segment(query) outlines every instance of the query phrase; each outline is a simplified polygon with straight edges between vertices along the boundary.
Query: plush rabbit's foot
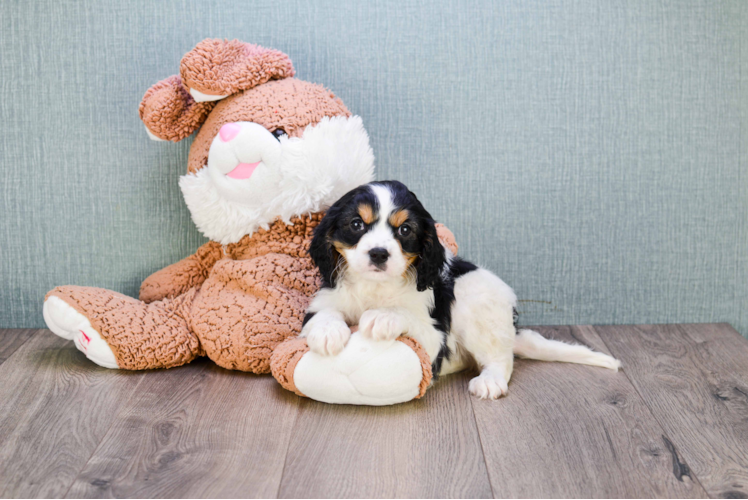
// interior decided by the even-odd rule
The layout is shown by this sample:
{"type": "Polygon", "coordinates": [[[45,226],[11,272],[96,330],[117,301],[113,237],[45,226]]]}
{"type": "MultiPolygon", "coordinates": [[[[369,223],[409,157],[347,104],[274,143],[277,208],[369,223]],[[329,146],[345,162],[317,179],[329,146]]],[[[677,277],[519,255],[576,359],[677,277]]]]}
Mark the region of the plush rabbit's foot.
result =
{"type": "Polygon", "coordinates": [[[338,355],[323,355],[310,350],[306,338],[300,337],[289,339],[277,346],[271,359],[271,371],[283,387],[300,395],[323,402],[341,404],[372,405],[376,406],[401,403],[423,396],[432,379],[431,362],[425,350],[413,339],[402,337],[397,340],[375,341],[356,332],[351,335],[346,347],[338,355]]]}
{"type": "Polygon", "coordinates": [[[56,296],[51,296],[44,302],[43,311],[43,317],[49,329],[58,336],[68,340],[73,340],[76,347],[85,354],[88,359],[100,366],[113,369],[119,368],[113,352],[107,343],[91,325],[88,319],[63,300],[56,296]]]}

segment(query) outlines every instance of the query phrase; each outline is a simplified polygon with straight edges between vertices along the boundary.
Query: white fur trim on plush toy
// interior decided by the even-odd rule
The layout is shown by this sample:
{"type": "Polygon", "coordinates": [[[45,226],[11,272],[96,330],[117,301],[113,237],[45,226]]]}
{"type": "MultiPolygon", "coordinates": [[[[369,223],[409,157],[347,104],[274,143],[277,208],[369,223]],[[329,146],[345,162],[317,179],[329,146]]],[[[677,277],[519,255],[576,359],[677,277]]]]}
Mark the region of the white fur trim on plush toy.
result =
{"type": "Polygon", "coordinates": [[[280,137],[281,152],[277,159],[262,158],[262,163],[279,174],[276,183],[271,186],[263,186],[261,203],[251,194],[253,178],[236,181],[246,183],[248,195],[241,202],[235,194],[230,201],[212,177],[210,156],[207,165],[196,173],[183,176],[180,180],[180,187],[197,228],[207,237],[222,244],[234,243],[279,218],[288,224],[293,216],[317,212],[326,208],[348,191],[373,179],[374,157],[360,116],[324,118],[315,126],[308,126],[300,138],[280,137]]]}
{"type": "Polygon", "coordinates": [[[400,341],[375,341],[365,338],[357,332],[352,334],[346,348],[336,356],[323,356],[310,351],[305,354],[298,363],[294,372],[294,382],[299,391],[310,398],[327,403],[365,405],[389,405],[410,401],[418,396],[423,375],[420,359],[413,349],[400,341]]]}

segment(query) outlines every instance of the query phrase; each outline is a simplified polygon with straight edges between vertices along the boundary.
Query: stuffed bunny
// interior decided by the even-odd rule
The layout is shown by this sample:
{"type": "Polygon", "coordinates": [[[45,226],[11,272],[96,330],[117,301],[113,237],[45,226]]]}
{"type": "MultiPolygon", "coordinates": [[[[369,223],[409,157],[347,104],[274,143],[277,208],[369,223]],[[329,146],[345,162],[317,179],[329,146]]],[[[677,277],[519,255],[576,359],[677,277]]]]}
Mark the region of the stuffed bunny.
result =
{"type": "Polygon", "coordinates": [[[141,284],[140,301],[105,289],[73,286],[57,287],[46,295],[43,313],[49,328],[59,335],[71,339],[94,362],[111,368],[138,369],[176,367],[204,354],[225,368],[262,373],[269,371],[269,357],[276,343],[299,332],[304,311],[318,284],[318,275],[304,248],[325,207],[352,188],[373,178],[373,155],[360,117],[352,116],[341,100],[324,87],[292,78],[295,73],[290,59],[281,52],[237,41],[205,40],[182,58],[180,73],[154,85],[144,94],[139,113],[151,138],[177,142],[200,129],[190,149],[187,174],[180,179],[180,187],[197,228],[211,240],[194,254],[150,276],[141,284]]]}
{"type": "MultiPolygon", "coordinates": [[[[260,373],[269,373],[271,353],[280,342],[299,334],[306,309],[321,280],[307,252],[313,231],[321,219],[323,210],[352,188],[373,180],[374,157],[361,118],[352,115],[340,99],[322,86],[295,79],[292,63],[284,53],[243,42],[207,39],[200,43],[181,60],[180,73],[155,84],[143,96],[139,112],[151,139],[178,142],[199,129],[190,149],[187,174],[180,179],[180,188],[197,228],[211,240],[190,256],[151,275],[142,283],[139,300],[98,287],[60,286],[47,293],[42,313],[50,330],[72,341],[92,361],[104,367],[135,370],[176,367],[205,355],[224,368],[260,373]]],[[[288,380],[289,357],[279,356],[279,379],[288,380]]],[[[419,346],[407,344],[420,355],[419,346]]]]}

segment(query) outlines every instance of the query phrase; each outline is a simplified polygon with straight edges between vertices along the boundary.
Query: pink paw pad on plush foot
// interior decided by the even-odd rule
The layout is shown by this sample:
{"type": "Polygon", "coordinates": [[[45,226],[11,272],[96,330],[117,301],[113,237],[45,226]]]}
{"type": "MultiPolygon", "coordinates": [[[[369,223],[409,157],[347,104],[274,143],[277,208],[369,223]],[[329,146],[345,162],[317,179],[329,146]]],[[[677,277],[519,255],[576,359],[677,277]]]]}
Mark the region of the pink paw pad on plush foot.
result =
{"type": "Polygon", "coordinates": [[[52,295],[44,302],[43,315],[48,328],[57,335],[67,340],[73,340],[76,348],[85,354],[88,359],[100,366],[113,369],[119,368],[113,352],[107,343],[91,325],[88,319],[59,297],[52,295]]]}
{"type": "Polygon", "coordinates": [[[91,341],[91,338],[85,334],[84,330],[79,330],[80,338],[79,336],[79,341],[83,349],[88,349],[87,348],[91,341]]]}

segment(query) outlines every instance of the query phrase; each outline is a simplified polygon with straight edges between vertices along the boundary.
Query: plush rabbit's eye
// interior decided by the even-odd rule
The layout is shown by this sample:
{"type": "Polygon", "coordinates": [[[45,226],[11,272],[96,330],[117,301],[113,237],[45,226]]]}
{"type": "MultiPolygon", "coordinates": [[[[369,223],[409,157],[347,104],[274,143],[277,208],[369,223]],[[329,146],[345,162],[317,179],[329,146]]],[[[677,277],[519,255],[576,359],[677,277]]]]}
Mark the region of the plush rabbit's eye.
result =
{"type": "Polygon", "coordinates": [[[281,128],[277,128],[271,132],[274,137],[279,140],[280,140],[280,137],[287,134],[285,130],[281,128]]]}
{"type": "Polygon", "coordinates": [[[364,224],[362,220],[357,218],[353,220],[352,220],[350,224],[351,229],[355,232],[359,232],[363,230],[364,228],[364,224]]]}

